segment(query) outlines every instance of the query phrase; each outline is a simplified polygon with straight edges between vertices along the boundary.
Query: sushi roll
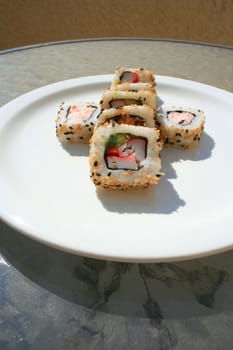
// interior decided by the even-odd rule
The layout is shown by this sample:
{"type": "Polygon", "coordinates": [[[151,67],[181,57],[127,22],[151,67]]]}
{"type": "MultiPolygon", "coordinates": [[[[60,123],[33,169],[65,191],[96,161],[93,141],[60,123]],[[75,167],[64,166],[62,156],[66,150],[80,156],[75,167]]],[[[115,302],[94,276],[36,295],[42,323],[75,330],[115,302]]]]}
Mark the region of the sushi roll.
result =
{"type": "Polygon", "coordinates": [[[90,176],[92,180],[97,187],[126,190],[129,189],[138,189],[147,188],[157,184],[163,174],[160,172],[161,164],[159,153],[162,147],[158,130],[154,128],[122,124],[115,124],[109,123],[97,127],[90,141],[90,152],[89,156],[90,168],[90,176]]]}
{"type": "Polygon", "coordinates": [[[146,90],[150,90],[154,91],[155,90],[153,86],[149,83],[142,83],[138,82],[140,83],[126,83],[120,84],[113,86],[110,87],[111,90],[129,91],[135,91],[146,90]]]}
{"type": "Polygon", "coordinates": [[[102,96],[102,100],[100,101],[100,105],[101,109],[115,108],[119,108],[126,105],[142,105],[144,104],[149,106],[154,110],[156,110],[157,106],[157,96],[155,91],[149,90],[129,91],[125,91],[113,90],[109,89],[104,92],[102,96]]]}
{"type": "Polygon", "coordinates": [[[135,105],[130,105],[128,106],[124,106],[120,108],[115,109],[115,108],[106,109],[101,111],[100,115],[98,117],[97,126],[106,122],[114,122],[118,124],[124,124],[135,125],[140,126],[155,127],[155,115],[153,109],[146,105],[141,106],[135,105]]]}
{"type": "Polygon", "coordinates": [[[203,129],[204,131],[205,116],[203,111],[191,108],[173,107],[171,108],[167,107],[163,107],[156,117],[157,121],[157,125],[160,130],[162,141],[163,139],[164,144],[186,149],[187,148],[191,148],[195,146],[199,143],[203,129]]]}
{"type": "Polygon", "coordinates": [[[146,69],[142,68],[130,68],[126,69],[125,67],[117,67],[115,73],[115,75],[112,81],[111,88],[117,90],[131,90],[136,91],[141,90],[154,89],[155,85],[156,85],[154,76],[152,72],[146,69]]]}
{"type": "Polygon", "coordinates": [[[56,120],[56,135],[60,142],[65,143],[88,143],[90,138],[93,133],[93,129],[95,125],[97,120],[97,116],[99,115],[100,111],[99,107],[95,104],[91,103],[87,103],[69,104],[62,103],[59,109],[56,120]]]}

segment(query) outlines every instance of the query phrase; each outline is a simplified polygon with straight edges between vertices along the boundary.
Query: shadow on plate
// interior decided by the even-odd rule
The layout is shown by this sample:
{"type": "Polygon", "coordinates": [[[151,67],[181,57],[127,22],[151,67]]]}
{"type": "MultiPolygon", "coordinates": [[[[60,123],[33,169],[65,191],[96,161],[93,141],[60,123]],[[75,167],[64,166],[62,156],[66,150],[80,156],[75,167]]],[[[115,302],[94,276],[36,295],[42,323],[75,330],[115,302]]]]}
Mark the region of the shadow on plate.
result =
{"type": "Polygon", "coordinates": [[[88,157],[89,155],[89,145],[87,144],[75,143],[69,144],[61,143],[61,147],[68,153],[72,156],[75,157],[88,157]]]}
{"type": "MultiPolygon", "coordinates": [[[[147,319],[156,327],[160,327],[164,319],[177,319],[207,316],[233,310],[233,297],[232,293],[233,279],[233,251],[209,257],[184,262],[139,264],[111,262],[81,257],[52,248],[37,242],[15,231],[1,222],[0,227],[0,242],[2,258],[0,254],[1,288],[4,295],[11,295],[15,289],[18,296],[14,302],[22,299],[21,290],[29,301],[29,308],[35,308],[35,312],[41,312],[41,306],[44,312],[49,308],[63,307],[61,298],[92,311],[93,319],[100,312],[139,319],[147,319]],[[35,286],[25,278],[22,278],[22,274],[35,283],[35,286]],[[7,262],[13,265],[20,273],[16,272],[7,262]],[[33,294],[31,299],[29,293],[33,294]],[[47,299],[49,304],[45,304],[47,299]],[[55,295],[59,296],[58,300],[55,295]]],[[[19,312],[21,306],[19,301],[19,312]]]]}
{"type": "Polygon", "coordinates": [[[159,96],[157,96],[157,110],[158,112],[164,103],[164,100],[159,96]]]}
{"type": "Polygon", "coordinates": [[[161,153],[162,164],[162,168],[166,175],[166,178],[176,178],[177,176],[175,170],[172,166],[173,163],[180,162],[184,162],[189,160],[195,162],[206,160],[212,156],[212,152],[215,146],[215,143],[212,137],[205,132],[204,132],[198,146],[192,149],[185,150],[181,149],[177,149],[170,147],[164,147],[161,153]]]}
{"type": "MultiPolygon", "coordinates": [[[[185,205],[185,201],[181,198],[172,185],[168,180],[170,178],[177,178],[176,174],[172,164],[176,162],[183,162],[190,160],[195,162],[204,160],[210,157],[215,144],[213,139],[208,134],[204,132],[200,144],[196,148],[189,150],[184,150],[169,148],[164,148],[161,153],[162,163],[162,169],[165,173],[165,177],[161,180],[159,184],[151,189],[146,189],[142,191],[135,191],[131,190],[127,191],[113,191],[97,189],[97,196],[106,210],[121,213],[134,213],[169,214],[177,210],[181,207],[185,205]]],[[[61,144],[64,150],[68,152],[71,156],[78,157],[83,156],[87,157],[89,154],[89,145],[85,144],[61,144]]]]}
{"type": "Polygon", "coordinates": [[[181,199],[171,183],[165,178],[162,178],[159,184],[151,188],[137,191],[133,190],[123,191],[114,191],[102,189],[97,189],[97,195],[105,209],[109,211],[121,213],[134,213],[141,214],[139,213],[164,214],[169,214],[179,209],[180,207],[185,205],[185,201],[181,199]]]}

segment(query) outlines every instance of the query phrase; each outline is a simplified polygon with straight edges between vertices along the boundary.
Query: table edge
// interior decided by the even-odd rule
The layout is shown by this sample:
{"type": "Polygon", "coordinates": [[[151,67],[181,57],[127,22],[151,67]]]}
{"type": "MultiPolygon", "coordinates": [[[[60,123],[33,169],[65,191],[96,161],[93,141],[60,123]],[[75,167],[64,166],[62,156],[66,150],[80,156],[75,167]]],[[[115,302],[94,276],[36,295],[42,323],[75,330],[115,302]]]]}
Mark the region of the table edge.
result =
{"type": "Polygon", "coordinates": [[[16,47],[2,50],[0,50],[0,55],[8,54],[10,53],[37,48],[50,46],[61,45],[76,43],[96,42],[117,41],[148,41],[163,42],[183,44],[205,46],[209,47],[220,48],[229,50],[233,50],[233,46],[230,46],[198,41],[194,41],[174,39],[167,38],[167,39],[162,38],[146,37],[114,37],[110,38],[106,37],[99,38],[93,38],[73,39],[60,41],[56,41],[46,42],[35,44],[23,46],[16,47]]]}

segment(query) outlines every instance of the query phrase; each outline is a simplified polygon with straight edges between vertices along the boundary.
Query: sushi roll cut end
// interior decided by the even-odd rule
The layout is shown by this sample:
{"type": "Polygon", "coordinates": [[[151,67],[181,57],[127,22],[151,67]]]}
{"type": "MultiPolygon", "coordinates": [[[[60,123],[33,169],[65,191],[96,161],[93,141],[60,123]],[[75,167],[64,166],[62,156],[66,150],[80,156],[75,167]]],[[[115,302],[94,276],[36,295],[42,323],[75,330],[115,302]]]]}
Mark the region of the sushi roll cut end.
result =
{"type": "Polygon", "coordinates": [[[157,184],[163,174],[160,172],[161,164],[159,153],[162,146],[159,141],[159,132],[155,129],[144,127],[120,124],[114,127],[110,124],[98,126],[95,131],[91,139],[90,146],[90,166],[91,178],[95,185],[105,188],[126,190],[127,189],[136,189],[147,188],[157,184]]]}
{"type": "Polygon", "coordinates": [[[92,135],[94,127],[96,123],[97,117],[100,111],[98,106],[92,103],[88,103],[68,104],[62,103],[58,112],[56,120],[56,135],[60,142],[65,143],[88,143],[90,138],[92,135]]]}
{"type": "Polygon", "coordinates": [[[160,130],[162,139],[165,145],[180,148],[186,149],[195,147],[199,142],[204,129],[205,120],[205,116],[203,111],[191,108],[178,108],[174,107],[170,108],[163,107],[162,111],[156,115],[157,125],[160,130]]]}
{"type": "Polygon", "coordinates": [[[138,83],[146,84],[150,84],[150,88],[154,88],[155,84],[155,80],[154,76],[152,72],[144,68],[131,68],[117,67],[115,73],[115,75],[112,82],[112,87],[121,86],[122,86],[124,90],[124,85],[129,86],[129,91],[130,89],[134,89],[136,90],[138,88],[133,88],[134,84],[140,84],[138,83]]]}
{"type": "Polygon", "coordinates": [[[101,109],[118,108],[120,108],[124,106],[133,105],[146,105],[150,107],[155,111],[156,111],[157,107],[157,95],[155,91],[153,90],[144,90],[132,91],[114,90],[108,89],[103,93],[102,98],[100,102],[100,105],[101,109]]]}

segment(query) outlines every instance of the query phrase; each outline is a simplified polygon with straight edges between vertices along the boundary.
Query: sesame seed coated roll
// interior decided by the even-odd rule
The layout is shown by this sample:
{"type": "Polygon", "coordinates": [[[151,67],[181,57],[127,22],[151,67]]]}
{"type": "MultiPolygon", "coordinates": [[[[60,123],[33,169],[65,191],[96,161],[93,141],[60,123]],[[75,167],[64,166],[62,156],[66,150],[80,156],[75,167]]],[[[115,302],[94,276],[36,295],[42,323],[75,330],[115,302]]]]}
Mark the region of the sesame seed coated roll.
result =
{"type": "Polygon", "coordinates": [[[92,103],[88,103],[68,104],[62,103],[58,112],[56,120],[56,135],[60,142],[65,143],[88,143],[91,136],[92,136],[94,127],[96,123],[97,117],[100,112],[99,108],[96,104],[92,103]]]}
{"type": "Polygon", "coordinates": [[[203,129],[204,131],[205,116],[203,111],[191,108],[175,107],[166,107],[164,106],[156,116],[158,128],[160,129],[161,137],[165,145],[186,149],[195,147],[199,143],[203,129]]]}
{"type": "Polygon", "coordinates": [[[110,122],[114,122],[118,124],[126,124],[140,126],[155,127],[155,114],[153,109],[146,105],[139,106],[137,105],[130,105],[128,106],[124,106],[117,109],[113,108],[102,110],[98,117],[97,124],[98,125],[102,124],[107,121],[110,122]]]}
{"type": "Polygon", "coordinates": [[[157,184],[163,174],[160,172],[161,164],[159,153],[162,147],[160,141],[159,131],[154,128],[122,124],[113,126],[113,124],[109,123],[97,127],[90,141],[90,151],[89,155],[90,169],[90,176],[95,185],[105,188],[126,190],[129,189],[138,189],[147,188],[157,184]]]}
{"type": "Polygon", "coordinates": [[[132,90],[136,91],[141,90],[154,89],[155,85],[155,80],[154,76],[152,72],[144,68],[133,68],[117,67],[115,73],[115,75],[112,81],[111,88],[117,90],[132,90]]]}
{"type": "Polygon", "coordinates": [[[154,110],[156,110],[157,106],[157,96],[155,91],[151,90],[128,91],[113,90],[109,89],[103,93],[102,98],[100,102],[100,105],[101,109],[115,108],[119,108],[124,106],[127,105],[147,105],[153,109],[154,110]]]}

